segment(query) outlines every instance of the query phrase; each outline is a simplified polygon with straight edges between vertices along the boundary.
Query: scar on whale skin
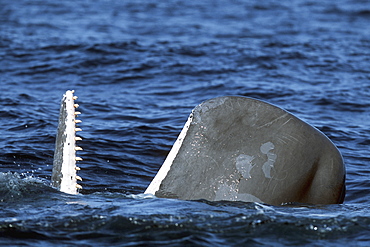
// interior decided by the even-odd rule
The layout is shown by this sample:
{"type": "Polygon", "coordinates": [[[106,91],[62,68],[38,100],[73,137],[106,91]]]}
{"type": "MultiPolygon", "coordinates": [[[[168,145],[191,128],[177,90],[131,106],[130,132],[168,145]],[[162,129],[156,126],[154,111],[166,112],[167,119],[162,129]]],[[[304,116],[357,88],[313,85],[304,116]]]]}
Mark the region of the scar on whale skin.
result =
{"type": "Polygon", "coordinates": [[[278,156],[270,151],[273,150],[275,146],[274,145],[272,142],[268,142],[261,145],[260,150],[262,153],[267,155],[267,161],[263,164],[262,169],[264,173],[266,178],[272,178],[271,175],[271,169],[274,168],[274,164],[278,156]]]}

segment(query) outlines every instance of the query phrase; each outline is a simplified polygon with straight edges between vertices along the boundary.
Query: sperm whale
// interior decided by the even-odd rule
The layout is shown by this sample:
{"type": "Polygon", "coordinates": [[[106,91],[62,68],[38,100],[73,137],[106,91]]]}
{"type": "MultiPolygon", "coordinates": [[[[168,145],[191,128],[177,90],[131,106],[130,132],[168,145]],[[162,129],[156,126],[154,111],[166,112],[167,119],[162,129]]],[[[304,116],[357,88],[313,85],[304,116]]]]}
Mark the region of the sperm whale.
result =
{"type": "MultiPolygon", "coordinates": [[[[234,96],[225,96],[207,100],[194,108],[163,164],[147,188],[144,193],[166,198],[175,198],[185,200],[194,200],[203,199],[211,201],[225,200],[230,201],[259,202],[274,205],[295,203],[326,204],[342,203],[345,196],[345,166],[339,150],[323,133],[290,113],[274,105],[253,98],[234,96]]],[[[76,150],[82,150],[75,143],[82,138],[76,137],[75,132],[81,130],[75,125],[81,121],[76,119],[77,114],[74,91],[67,91],[61,102],[52,176],[52,185],[64,193],[76,194],[81,187],[77,182],[81,178],[75,173],[79,169],[75,163],[82,158],[76,157],[76,150]]]]}

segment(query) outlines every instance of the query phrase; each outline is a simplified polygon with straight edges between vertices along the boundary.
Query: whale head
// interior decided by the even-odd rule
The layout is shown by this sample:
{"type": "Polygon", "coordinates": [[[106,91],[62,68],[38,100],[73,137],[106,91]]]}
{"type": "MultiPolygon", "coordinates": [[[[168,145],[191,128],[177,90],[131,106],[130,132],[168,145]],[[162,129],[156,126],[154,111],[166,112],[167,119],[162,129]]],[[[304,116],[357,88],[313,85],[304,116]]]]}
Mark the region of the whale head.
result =
{"type": "Polygon", "coordinates": [[[345,168],[341,154],[332,142],[320,131],[286,111],[278,107],[263,101],[245,97],[227,96],[208,100],[195,107],[163,164],[145,192],[160,197],[194,200],[204,199],[211,201],[218,201],[223,200],[230,201],[261,202],[274,205],[297,203],[312,204],[333,204],[343,202],[345,190],[345,168]]]}

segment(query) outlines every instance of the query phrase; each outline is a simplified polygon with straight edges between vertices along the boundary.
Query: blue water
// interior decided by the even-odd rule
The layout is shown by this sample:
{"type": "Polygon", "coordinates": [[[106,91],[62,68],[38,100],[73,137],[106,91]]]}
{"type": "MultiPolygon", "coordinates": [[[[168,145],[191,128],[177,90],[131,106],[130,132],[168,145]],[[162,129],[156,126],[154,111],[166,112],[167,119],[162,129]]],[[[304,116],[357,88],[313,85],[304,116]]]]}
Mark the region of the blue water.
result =
{"type": "Polygon", "coordinates": [[[370,135],[370,2],[363,0],[313,1],[309,0],[253,1],[230,0],[178,1],[129,0],[125,1],[101,0],[61,1],[1,0],[0,8],[0,244],[16,246],[78,245],[83,246],[185,246],[327,245],[370,246],[370,157],[369,153],[370,135]],[[223,95],[249,96],[278,105],[321,130],[338,146],[345,160],[347,172],[347,193],[343,205],[279,207],[255,203],[186,201],[149,197],[142,194],[161,165],[192,109],[204,100],[223,95]],[[60,100],[64,92],[74,88],[80,105],[83,151],[79,151],[83,191],[77,196],[63,194],[50,187],[50,181],[60,100]]]}

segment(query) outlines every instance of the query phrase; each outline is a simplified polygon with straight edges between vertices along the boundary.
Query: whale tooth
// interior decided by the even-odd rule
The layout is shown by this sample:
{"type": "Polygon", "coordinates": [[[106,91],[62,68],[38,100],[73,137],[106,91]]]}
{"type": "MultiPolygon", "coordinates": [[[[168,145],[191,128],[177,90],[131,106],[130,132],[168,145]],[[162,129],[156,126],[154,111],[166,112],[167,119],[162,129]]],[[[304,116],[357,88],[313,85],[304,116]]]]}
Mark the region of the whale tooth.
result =
{"type": "Polygon", "coordinates": [[[72,96],[73,100],[77,100],[78,98],[78,96],[73,96],[73,98],[72,96]]]}
{"type": "Polygon", "coordinates": [[[74,107],[77,108],[79,107],[79,104],[74,104],[74,107]]]}
{"type": "Polygon", "coordinates": [[[75,149],[77,151],[79,151],[84,150],[80,147],[76,146],[75,149]]]}
{"type": "Polygon", "coordinates": [[[76,110],[74,114],[76,115],[80,115],[82,113],[78,111],[77,112],[76,110]]]}
{"type": "Polygon", "coordinates": [[[81,123],[82,121],[83,120],[75,119],[75,123],[78,124],[76,123],[81,123]]]}
{"type": "Polygon", "coordinates": [[[78,184],[76,184],[76,188],[78,189],[82,189],[82,186],[78,184]]]}
{"type": "Polygon", "coordinates": [[[75,132],[79,131],[83,131],[82,130],[81,128],[75,128],[75,132]]]}
{"type": "Polygon", "coordinates": [[[75,141],[81,141],[83,139],[80,137],[76,136],[75,139],[75,141]]]}
{"type": "Polygon", "coordinates": [[[78,168],[76,165],[75,170],[79,171],[80,170],[81,170],[79,166],[78,168]]]}
{"type": "Polygon", "coordinates": [[[82,181],[82,178],[80,176],[76,176],[76,180],[82,181]]]}
{"type": "Polygon", "coordinates": [[[78,161],[82,161],[83,159],[79,157],[76,157],[75,160],[78,161]]]}

